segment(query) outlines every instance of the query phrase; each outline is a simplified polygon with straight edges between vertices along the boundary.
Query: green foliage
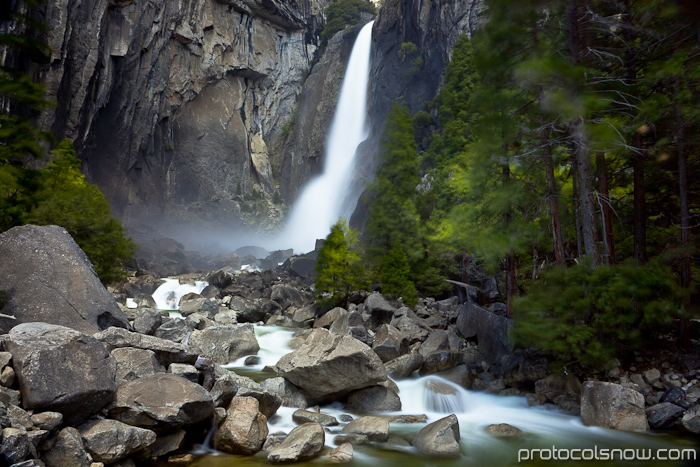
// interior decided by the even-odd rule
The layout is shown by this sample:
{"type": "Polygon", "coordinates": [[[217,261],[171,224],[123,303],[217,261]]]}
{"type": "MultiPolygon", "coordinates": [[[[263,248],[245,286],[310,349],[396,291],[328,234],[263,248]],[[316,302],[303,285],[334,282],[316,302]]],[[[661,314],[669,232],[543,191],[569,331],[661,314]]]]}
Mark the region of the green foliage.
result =
{"type": "Polygon", "coordinates": [[[326,9],[327,23],[320,36],[323,46],[338,32],[342,30],[346,27],[358,24],[361,18],[361,12],[376,14],[376,9],[373,3],[369,1],[357,0],[339,0],[330,4],[326,9]]]}
{"type": "Polygon", "coordinates": [[[386,295],[396,298],[401,297],[406,305],[413,306],[417,303],[418,294],[414,284],[410,277],[411,275],[411,268],[405,253],[400,244],[396,241],[393,247],[387,255],[383,257],[379,276],[382,286],[382,292],[386,295]]]}
{"type": "Polygon", "coordinates": [[[281,134],[284,140],[286,140],[289,136],[294,125],[294,116],[292,116],[288,121],[284,123],[281,129],[281,134]]]}
{"type": "Polygon", "coordinates": [[[544,273],[539,281],[533,283],[525,296],[518,299],[515,305],[517,318],[513,334],[516,344],[548,350],[562,364],[578,362],[585,367],[596,369],[612,358],[621,355],[624,351],[636,348],[649,333],[659,330],[659,326],[672,324],[673,319],[681,316],[681,293],[670,268],[654,263],[639,267],[629,261],[619,265],[591,268],[589,264],[572,266],[567,269],[556,267],[544,273]]]}
{"type": "Polygon", "coordinates": [[[406,57],[410,56],[418,51],[418,47],[412,42],[405,42],[401,44],[397,54],[402,61],[406,59],[406,57]]]}
{"type": "Polygon", "coordinates": [[[384,256],[388,255],[397,241],[404,249],[410,263],[415,264],[421,258],[420,229],[419,218],[415,203],[416,187],[420,181],[418,174],[418,161],[411,117],[407,109],[395,104],[392,108],[383,134],[380,164],[376,172],[375,180],[369,185],[369,191],[372,198],[380,201],[369,204],[369,213],[364,240],[366,253],[371,263],[378,267],[382,264],[384,256]]]}
{"type": "Polygon", "coordinates": [[[281,194],[279,191],[279,189],[277,189],[273,195],[272,200],[273,203],[278,205],[283,203],[284,202],[281,194]]]}
{"type": "Polygon", "coordinates": [[[322,247],[319,251],[315,267],[316,274],[315,287],[315,293],[318,301],[327,307],[340,306],[347,306],[351,291],[366,287],[364,269],[360,261],[360,256],[357,250],[357,233],[348,227],[344,219],[340,219],[333,226],[322,247]],[[325,298],[323,294],[330,294],[331,298],[325,298]]]}
{"type": "Polygon", "coordinates": [[[125,279],[124,262],[132,257],[136,246],[126,235],[125,230],[117,219],[112,216],[109,205],[97,186],[86,183],[80,171],[80,162],[77,158],[71,142],[66,139],[59,144],[56,150],[52,152],[51,160],[42,171],[42,188],[33,194],[38,204],[26,217],[25,222],[42,225],[53,224],[63,226],[88,256],[102,281],[106,283],[125,279]]]}

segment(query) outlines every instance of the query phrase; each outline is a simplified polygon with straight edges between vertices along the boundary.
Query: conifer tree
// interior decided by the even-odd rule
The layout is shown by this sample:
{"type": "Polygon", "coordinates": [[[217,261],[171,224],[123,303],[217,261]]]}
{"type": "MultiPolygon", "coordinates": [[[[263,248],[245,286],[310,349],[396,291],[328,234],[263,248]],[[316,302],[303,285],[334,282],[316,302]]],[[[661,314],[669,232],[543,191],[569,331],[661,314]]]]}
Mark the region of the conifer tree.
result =
{"type": "Polygon", "coordinates": [[[315,285],[316,297],[327,306],[348,305],[348,300],[352,291],[365,288],[364,271],[357,248],[357,233],[348,227],[344,219],[340,219],[333,225],[318,254],[315,269],[316,274],[315,285]],[[324,294],[331,294],[331,299],[324,299],[324,294]]]}

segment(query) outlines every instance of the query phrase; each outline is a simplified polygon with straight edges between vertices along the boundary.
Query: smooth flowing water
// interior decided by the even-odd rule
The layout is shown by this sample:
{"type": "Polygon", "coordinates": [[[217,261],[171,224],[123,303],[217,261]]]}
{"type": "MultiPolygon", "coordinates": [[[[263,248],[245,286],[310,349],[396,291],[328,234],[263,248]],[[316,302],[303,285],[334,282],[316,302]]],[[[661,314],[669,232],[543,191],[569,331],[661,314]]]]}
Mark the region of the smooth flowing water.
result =
{"type": "Polygon", "coordinates": [[[315,248],[315,240],[327,237],[331,227],[341,215],[341,210],[352,175],[356,149],[359,144],[367,138],[366,121],[366,106],[369,75],[372,21],[362,28],[354,44],[344,77],[339,99],[328,136],[323,174],[308,183],[294,205],[284,230],[277,240],[279,248],[294,248],[295,252],[309,252],[315,248]]]}
{"type": "MultiPolygon", "coordinates": [[[[551,406],[529,407],[525,398],[496,396],[467,390],[437,376],[415,377],[397,382],[403,407],[401,411],[374,415],[426,415],[429,424],[454,412],[459,421],[462,457],[458,459],[441,459],[422,457],[410,446],[401,446],[390,443],[355,447],[355,455],[352,466],[465,466],[494,467],[524,465],[591,465],[592,461],[564,461],[560,459],[567,451],[558,451],[559,460],[547,460],[553,448],[590,450],[590,456],[602,456],[605,449],[614,450],[617,457],[634,454],[655,456],[659,453],[665,453],[670,457],[683,454],[681,450],[695,448],[692,442],[663,434],[628,433],[581,425],[580,418],[563,412],[551,406]],[[490,424],[507,423],[522,429],[523,435],[510,439],[496,438],[486,433],[485,428],[490,424]],[[545,451],[534,452],[533,448],[545,451]]],[[[228,365],[229,369],[250,376],[293,350],[289,346],[292,336],[292,331],[277,327],[256,327],[256,334],[259,338],[261,362],[253,367],[245,367],[242,358],[228,365]]],[[[215,452],[199,459],[193,465],[199,467],[220,467],[238,465],[267,465],[264,452],[254,456],[233,456],[215,452]]],[[[289,433],[296,425],[292,420],[293,408],[281,407],[268,423],[270,433],[289,433]]],[[[408,442],[425,424],[391,424],[390,437],[408,442]]],[[[619,460],[615,462],[593,461],[596,465],[620,465],[673,466],[696,465],[682,461],[637,461],[619,460]]],[[[321,407],[321,412],[338,417],[349,412],[343,410],[341,403],[321,407]]],[[[325,442],[328,449],[335,447],[334,439],[343,427],[327,427],[325,442]]],[[[327,457],[295,465],[316,465],[328,463],[327,457]]],[[[589,451],[579,451],[585,457],[589,451]]],[[[361,414],[350,414],[355,418],[361,414]]]]}

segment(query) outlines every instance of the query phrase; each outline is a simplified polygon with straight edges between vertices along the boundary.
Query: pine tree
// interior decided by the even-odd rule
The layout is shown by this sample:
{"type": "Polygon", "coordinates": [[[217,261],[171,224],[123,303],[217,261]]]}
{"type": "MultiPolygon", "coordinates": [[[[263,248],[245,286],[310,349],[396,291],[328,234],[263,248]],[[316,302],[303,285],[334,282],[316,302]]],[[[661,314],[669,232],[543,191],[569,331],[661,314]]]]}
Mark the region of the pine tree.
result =
{"type": "Polygon", "coordinates": [[[340,305],[347,306],[350,295],[354,290],[365,288],[364,271],[357,248],[357,233],[348,227],[344,219],[340,219],[331,228],[331,230],[319,252],[315,267],[316,274],[315,285],[316,298],[328,307],[340,305]],[[331,294],[331,299],[325,298],[323,294],[331,294]]]}
{"type": "Polygon", "coordinates": [[[64,226],[92,262],[101,280],[106,283],[125,279],[124,262],[132,257],[135,249],[135,244],[126,236],[126,232],[119,221],[113,217],[108,203],[96,185],[88,184],[80,171],[81,162],[77,159],[72,143],[66,139],[59,144],[56,150],[52,152],[50,161],[41,172],[42,188],[31,195],[36,201],[36,206],[24,219],[25,223],[44,225],[54,224],[64,226]]]}
{"type": "Polygon", "coordinates": [[[406,305],[411,306],[416,305],[418,294],[416,288],[411,278],[411,268],[405,253],[397,240],[388,255],[384,256],[381,266],[379,278],[382,286],[382,292],[386,295],[396,298],[402,298],[406,305]]]}

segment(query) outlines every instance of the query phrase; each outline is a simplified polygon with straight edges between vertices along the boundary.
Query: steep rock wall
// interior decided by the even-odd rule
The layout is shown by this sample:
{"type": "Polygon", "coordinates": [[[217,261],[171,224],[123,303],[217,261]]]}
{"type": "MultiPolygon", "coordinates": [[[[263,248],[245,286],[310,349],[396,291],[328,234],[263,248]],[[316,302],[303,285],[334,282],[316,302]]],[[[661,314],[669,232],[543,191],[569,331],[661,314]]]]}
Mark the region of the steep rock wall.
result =
{"type": "Polygon", "coordinates": [[[390,108],[394,102],[404,103],[413,114],[436,97],[444,83],[444,71],[451,58],[454,45],[461,34],[472,36],[483,20],[483,0],[387,0],[373,28],[373,42],[368,109],[369,137],[358,149],[355,175],[345,211],[354,213],[350,223],[357,228],[363,228],[366,212],[362,201],[357,202],[368,182],[372,180],[376,168],[381,147],[381,137],[390,108]],[[404,43],[413,43],[417,50],[402,57],[399,52],[404,43]]]}
{"type": "Polygon", "coordinates": [[[74,141],[89,180],[98,184],[127,225],[168,225],[185,220],[236,224],[240,211],[236,191],[244,193],[256,188],[274,192],[271,158],[281,145],[280,129],[292,116],[305,74],[309,69],[323,23],[322,9],[329,0],[153,0],[146,2],[107,0],[55,0],[46,4],[42,19],[51,26],[51,65],[40,72],[49,95],[58,105],[43,114],[40,125],[74,141]]]}

